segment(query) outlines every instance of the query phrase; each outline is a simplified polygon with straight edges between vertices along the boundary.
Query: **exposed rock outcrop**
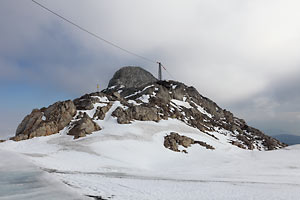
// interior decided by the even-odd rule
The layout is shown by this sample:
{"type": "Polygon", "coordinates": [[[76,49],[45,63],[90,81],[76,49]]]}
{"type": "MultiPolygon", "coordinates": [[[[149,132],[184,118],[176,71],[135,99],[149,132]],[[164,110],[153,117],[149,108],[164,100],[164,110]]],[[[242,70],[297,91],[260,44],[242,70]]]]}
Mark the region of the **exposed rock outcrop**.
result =
{"type": "Polygon", "coordinates": [[[110,102],[105,106],[98,106],[96,110],[94,116],[93,114],[93,119],[98,120],[104,120],[105,117],[107,112],[108,112],[112,105],[112,103],[110,102]]]}
{"type": "Polygon", "coordinates": [[[75,101],[73,101],[75,105],[77,110],[90,110],[94,108],[94,105],[93,104],[98,102],[100,101],[96,98],[91,96],[92,95],[86,94],[85,95],[79,98],[75,99],[73,100],[75,101]]]}
{"type": "Polygon", "coordinates": [[[131,67],[124,67],[119,70],[116,72],[115,73],[113,77],[109,82],[108,87],[116,86],[117,87],[123,86],[126,88],[135,88],[152,83],[157,81],[157,80],[152,74],[140,67],[135,67],[129,66],[131,67]]]}
{"type": "Polygon", "coordinates": [[[92,132],[101,130],[100,126],[93,121],[86,113],[83,113],[83,114],[82,118],[77,121],[76,121],[71,125],[73,126],[70,131],[69,129],[68,135],[70,135],[74,136],[74,139],[81,138],[79,137],[84,137],[88,134],[91,134],[92,132]]]}
{"type": "Polygon", "coordinates": [[[164,137],[164,146],[169,149],[176,152],[182,152],[187,153],[187,151],[188,150],[184,149],[180,151],[179,149],[179,145],[180,145],[185,148],[187,148],[194,144],[198,144],[208,149],[214,150],[215,148],[212,146],[207,144],[207,143],[200,141],[195,141],[195,140],[191,138],[186,136],[180,135],[178,133],[172,132],[170,134],[164,137]]]}
{"type": "MultiPolygon", "coordinates": [[[[84,95],[78,98],[73,101],[59,102],[52,105],[47,108],[37,109],[33,110],[31,114],[25,117],[16,132],[16,136],[11,139],[18,141],[34,137],[54,134],[66,127],[70,131],[66,134],[72,135],[76,138],[82,137],[100,129],[101,120],[109,120],[111,116],[116,117],[119,124],[129,124],[136,120],[143,121],[151,121],[158,122],[161,120],[175,119],[179,120],[187,125],[199,129],[201,134],[205,134],[218,141],[221,135],[227,137],[227,142],[240,148],[246,149],[271,150],[281,148],[286,145],[254,128],[247,125],[245,121],[236,117],[230,112],[221,108],[213,101],[199,94],[197,90],[182,83],[174,81],[159,81],[150,73],[139,67],[124,67],[117,71],[109,83],[108,88],[102,91],[84,95]]],[[[200,141],[195,141],[190,138],[174,134],[166,138],[165,145],[169,148],[178,151],[178,144],[186,148],[191,144],[198,144],[211,150],[211,146],[200,141]]]]}
{"type": "Polygon", "coordinates": [[[76,108],[72,101],[68,100],[63,102],[58,102],[48,107],[49,108],[35,109],[33,110],[30,115],[27,115],[18,127],[16,131],[16,136],[10,139],[17,141],[31,138],[41,136],[45,136],[57,133],[61,130],[68,125],[75,115],[76,113],[76,108]]]}
{"type": "Polygon", "coordinates": [[[158,112],[158,110],[154,107],[141,106],[139,105],[135,106],[131,105],[129,108],[123,109],[122,107],[118,107],[114,112],[113,110],[112,116],[117,117],[117,119],[118,123],[123,124],[127,124],[134,120],[147,121],[154,121],[158,122],[160,119],[158,112]]]}
{"type": "Polygon", "coordinates": [[[109,88],[103,92],[107,94],[111,94],[118,91],[120,94],[121,104],[127,108],[118,107],[113,113],[113,116],[117,117],[118,122],[122,124],[126,124],[136,120],[144,121],[145,120],[157,121],[172,118],[180,120],[188,125],[196,128],[208,135],[216,139],[215,133],[226,135],[228,138],[230,143],[244,149],[272,150],[286,146],[286,145],[254,128],[247,125],[245,121],[236,117],[230,112],[221,108],[213,101],[199,94],[197,90],[193,87],[189,87],[182,83],[174,81],[158,81],[155,83],[151,83],[138,88],[121,89],[109,88]],[[134,111],[139,110],[139,112],[134,111]]]}

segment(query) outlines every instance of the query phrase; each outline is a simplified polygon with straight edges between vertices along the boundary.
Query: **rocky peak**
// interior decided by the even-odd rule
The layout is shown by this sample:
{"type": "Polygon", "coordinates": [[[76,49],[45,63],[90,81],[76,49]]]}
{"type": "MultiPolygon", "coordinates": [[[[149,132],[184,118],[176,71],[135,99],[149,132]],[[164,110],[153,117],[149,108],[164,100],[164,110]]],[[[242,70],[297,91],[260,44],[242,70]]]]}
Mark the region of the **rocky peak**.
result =
{"type": "Polygon", "coordinates": [[[152,74],[140,67],[128,66],[122,68],[116,72],[113,76],[113,78],[109,81],[108,88],[113,87],[137,88],[157,81],[157,80],[152,74]]]}
{"type": "MultiPolygon", "coordinates": [[[[201,95],[195,88],[176,81],[159,81],[152,75],[148,72],[138,67],[124,67],[115,73],[114,77],[110,80],[109,87],[102,91],[84,95],[72,101],[58,102],[46,108],[38,109],[33,110],[31,114],[26,116],[18,128],[14,140],[21,140],[39,136],[43,136],[57,133],[62,129],[66,131],[66,134],[71,135],[75,138],[83,137],[97,131],[101,131],[102,123],[109,119],[114,119],[120,124],[130,124],[136,121],[150,121],[159,122],[163,120],[175,119],[199,130],[199,134],[204,134],[214,140],[218,140],[226,138],[227,143],[244,149],[271,150],[281,148],[286,145],[266,135],[258,129],[248,126],[245,120],[237,118],[230,112],[220,107],[214,102],[208,98],[201,95]]],[[[191,144],[198,144],[212,150],[214,147],[201,141],[193,140],[182,135],[172,134],[165,138],[165,145],[172,150],[177,151],[177,145],[187,146],[181,141],[191,141],[191,144]]]]}

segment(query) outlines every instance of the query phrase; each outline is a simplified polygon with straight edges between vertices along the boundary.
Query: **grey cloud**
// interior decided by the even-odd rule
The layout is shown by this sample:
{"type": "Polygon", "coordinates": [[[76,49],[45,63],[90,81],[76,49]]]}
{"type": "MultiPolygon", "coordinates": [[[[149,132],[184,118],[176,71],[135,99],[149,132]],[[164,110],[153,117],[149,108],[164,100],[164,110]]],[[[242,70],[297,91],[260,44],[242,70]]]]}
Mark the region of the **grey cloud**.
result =
{"type": "Polygon", "coordinates": [[[282,134],[287,133],[292,134],[296,134],[300,135],[300,104],[299,106],[300,98],[300,88],[299,71],[295,71],[294,75],[289,75],[278,80],[273,81],[261,92],[253,96],[247,100],[228,104],[227,106],[232,110],[238,115],[243,118],[248,119],[248,123],[255,125],[260,128],[263,129],[270,134],[282,134]]]}

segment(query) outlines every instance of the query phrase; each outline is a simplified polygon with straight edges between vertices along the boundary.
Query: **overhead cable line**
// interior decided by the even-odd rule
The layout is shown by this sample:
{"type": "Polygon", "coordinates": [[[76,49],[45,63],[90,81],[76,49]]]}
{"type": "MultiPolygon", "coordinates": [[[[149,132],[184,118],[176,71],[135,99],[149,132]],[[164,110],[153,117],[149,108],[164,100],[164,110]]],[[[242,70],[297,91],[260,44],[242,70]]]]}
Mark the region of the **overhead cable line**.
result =
{"type": "Polygon", "coordinates": [[[40,3],[35,0],[32,0],[32,2],[49,12],[60,18],[66,22],[76,27],[82,31],[85,32],[99,40],[100,40],[108,44],[125,52],[132,55],[149,62],[157,64],[160,64],[163,68],[168,74],[171,78],[175,79],[161,63],[153,60],[149,58],[145,57],[131,51],[119,46],[116,44],[107,40],[100,36],[94,33],[79,25],[66,18],[50,9],[40,3]]]}
{"type": "Polygon", "coordinates": [[[174,80],[176,80],[174,76],[168,71],[164,65],[161,65],[163,68],[167,73],[170,77],[171,78],[174,80]]]}
{"type": "Polygon", "coordinates": [[[79,25],[73,22],[59,14],[55,12],[38,2],[34,0],[31,1],[49,12],[55,15],[63,20],[76,27],[83,31],[100,40],[108,44],[125,52],[140,58],[141,59],[145,60],[152,63],[157,63],[157,62],[153,60],[135,53],[119,46],[118,45],[113,43],[94,33],[79,25]]]}

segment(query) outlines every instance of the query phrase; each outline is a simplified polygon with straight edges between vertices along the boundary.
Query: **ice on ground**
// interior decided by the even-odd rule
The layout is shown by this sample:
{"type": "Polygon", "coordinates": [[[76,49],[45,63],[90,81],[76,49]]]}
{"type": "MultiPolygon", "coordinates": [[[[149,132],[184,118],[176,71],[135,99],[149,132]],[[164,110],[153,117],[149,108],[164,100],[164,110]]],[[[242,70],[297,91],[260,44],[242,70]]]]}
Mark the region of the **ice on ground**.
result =
{"type": "Polygon", "coordinates": [[[69,200],[73,200],[88,199],[73,189],[64,184],[56,178],[39,169],[35,166],[22,158],[17,154],[1,150],[0,153],[1,162],[0,165],[0,200],[14,200],[18,199],[27,200],[38,200],[42,199],[53,200],[60,199],[69,200]]]}

